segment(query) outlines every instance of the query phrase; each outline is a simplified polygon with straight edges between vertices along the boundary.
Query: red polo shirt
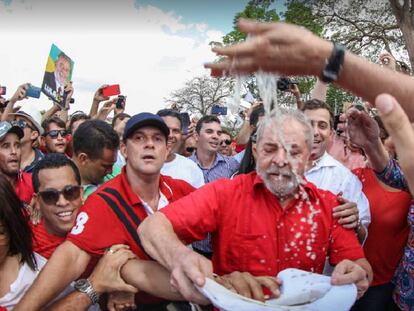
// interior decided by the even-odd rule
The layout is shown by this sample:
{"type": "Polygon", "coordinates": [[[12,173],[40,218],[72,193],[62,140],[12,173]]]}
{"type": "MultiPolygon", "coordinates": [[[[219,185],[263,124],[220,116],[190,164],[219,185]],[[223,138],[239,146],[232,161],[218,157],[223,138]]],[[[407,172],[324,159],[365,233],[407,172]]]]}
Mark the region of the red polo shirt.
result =
{"type": "MultiPolygon", "coordinates": [[[[77,218],[77,223],[70,233],[68,234],[67,239],[94,257],[100,257],[104,254],[105,250],[115,244],[124,244],[129,245],[132,251],[140,258],[147,259],[146,255],[142,253],[140,249],[130,235],[124,225],[113,211],[99,194],[104,189],[109,187],[117,190],[126,202],[132,209],[141,221],[148,216],[138,196],[132,189],[128,182],[125,167],[124,167],[121,174],[104,184],[96,191],[88,197],[85,203],[80,209],[77,218]]],[[[184,181],[173,179],[167,176],[161,176],[160,181],[160,190],[165,196],[170,203],[194,191],[193,187],[184,181]]],[[[125,214],[133,224],[132,220],[126,212],[125,214]]]]}
{"type": "Polygon", "coordinates": [[[21,201],[29,205],[31,201],[34,193],[32,182],[32,178],[31,174],[24,172],[19,172],[15,187],[15,191],[17,195],[21,201]]]}
{"type": "Polygon", "coordinates": [[[320,190],[310,183],[306,183],[301,194],[284,209],[280,205],[276,196],[267,189],[259,176],[254,172],[249,174],[239,176],[232,180],[224,179],[208,184],[182,199],[161,210],[171,222],[178,237],[188,243],[205,238],[208,232],[212,233],[214,271],[219,274],[229,273],[235,271],[246,271],[256,275],[275,275],[280,271],[287,268],[296,268],[319,273],[323,271],[326,256],[330,255],[330,263],[334,265],[345,259],[356,260],[365,256],[353,230],[343,229],[332,216],[332,208],[338,205],[337,199],[332,193],[320,190]]]}

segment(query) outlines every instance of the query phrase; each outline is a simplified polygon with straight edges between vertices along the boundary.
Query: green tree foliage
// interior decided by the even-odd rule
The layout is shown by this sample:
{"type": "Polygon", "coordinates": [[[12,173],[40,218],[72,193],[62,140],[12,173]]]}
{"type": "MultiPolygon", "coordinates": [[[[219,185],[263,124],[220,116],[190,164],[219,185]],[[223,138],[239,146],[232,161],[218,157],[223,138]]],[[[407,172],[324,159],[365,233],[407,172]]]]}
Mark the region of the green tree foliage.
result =
{"type": "Polygon", "coordinates": [[[242,41],[246,39],[246,34],[240,32],[237,28],[237,23],[238,19],[242,17],[265,22],[279,21],[279,16],[275,10],[270,8],[274,1],[275,0],[250,0],[243,11],[236,14],[234,21],[234,29],[229,33],[223,37],[223,43],[227,45],[242,41]]]}
{"type": "Polygon", "coordinates": [[[323,32],[323,19],[317,17],[313,14],[312,9],[300,1],[296,0],[287,2],[287,11],[283,14],[284,18],[284,21],[290,23],[302,26],[313,32],[315,35],[321,36],[323,32]]]}

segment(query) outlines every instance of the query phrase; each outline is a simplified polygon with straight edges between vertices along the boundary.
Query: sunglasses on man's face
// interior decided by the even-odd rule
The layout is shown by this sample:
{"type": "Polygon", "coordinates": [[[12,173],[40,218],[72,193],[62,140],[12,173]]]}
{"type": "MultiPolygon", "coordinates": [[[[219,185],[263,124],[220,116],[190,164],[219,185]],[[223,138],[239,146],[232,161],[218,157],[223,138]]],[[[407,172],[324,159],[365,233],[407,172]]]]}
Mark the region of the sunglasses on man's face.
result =
{"type": "Polygon", "coordinates": [[[188,153],[192,153],[197,149],[194,147],[187,147],[186,150],[188,153]]]}
{"type": "Polygon", "coordinates": [[[80,196],[80,188],[82,188],[78,185],[67,185],[60,191],[59,191],[55,189],[49,189],[44,191],[40,191],[37,193],[44,202],[45,203],[51,205],[56,204],[59,199],[61,194],[62,194],[65,199],[69,201],[77,200],[80,196]]]}
{"type": "Polygon", "coordinates": [[[68,135],[68,131],[66,130],[52,130],[50,131],[46,133],[45,132],[45,136],[49,136],[53,139],[59,138],[58,137],[59,133],[63,138],[67,136],[68,135]]]}
{"type": "Polygon", "coordinates": [[[220,145],[223,145],[223,143],[228,146],[229,145],[231,144],[231,140],[225,139],[227,140],[224,140],[220,141],[220,145]]]}
{"type": "Polygon", "coordinates": [[[13,126],[17,126],[21,128],[22,129],[27,128],[25,127],[32,129],[32,130],[36,130],[36,129],[32,127],[29,123],[23,120],[14,120],[16,121],[12,121],[11,123],[13,126]]]}

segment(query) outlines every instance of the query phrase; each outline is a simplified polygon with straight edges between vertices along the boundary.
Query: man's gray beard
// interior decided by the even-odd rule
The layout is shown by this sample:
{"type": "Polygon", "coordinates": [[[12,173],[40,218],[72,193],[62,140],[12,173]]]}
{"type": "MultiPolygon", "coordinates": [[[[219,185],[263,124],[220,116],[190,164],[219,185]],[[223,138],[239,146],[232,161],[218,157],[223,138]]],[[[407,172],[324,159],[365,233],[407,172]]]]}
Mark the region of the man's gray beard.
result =
{"type": "Polygon", "coordinates": [[[297,176],[295,174],[291,173],[291,180],[286,183],[289,183],[285,186],[287,187],[279,188],[279,189],[275,187],[274,186],[271,181],[267,178],[266,173],[268,172],[264,171],[263,171],[258,168],[256,168],[257,173],[262,179],[267,189],[276,196],[277,196],[279,200],[284,200],[289,197],[294,195],[299,185],[299,181],[297,176]]]}

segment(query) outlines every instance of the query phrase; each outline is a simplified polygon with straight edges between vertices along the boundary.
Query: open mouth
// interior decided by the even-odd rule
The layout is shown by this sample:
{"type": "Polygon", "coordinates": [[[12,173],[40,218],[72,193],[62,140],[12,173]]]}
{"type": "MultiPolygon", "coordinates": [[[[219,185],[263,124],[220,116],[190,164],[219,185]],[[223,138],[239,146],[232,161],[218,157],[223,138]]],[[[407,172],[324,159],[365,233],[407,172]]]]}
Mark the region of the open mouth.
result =
{"type": "Polygon", "coordinates": [[[142,157],[142,159],[147,160],[155,160],[155,157],[151,155],[146,155],[142,157]]]}
{"type": "Polygon", "coordinates": [[[66,221],[70,221],[71,219],[71,217],[74,211],[73,210],[71,211],[64,211],[57,213],[57,215],[61,220],[66,221]]]}

